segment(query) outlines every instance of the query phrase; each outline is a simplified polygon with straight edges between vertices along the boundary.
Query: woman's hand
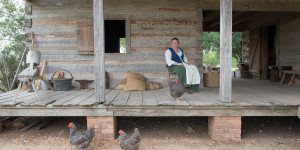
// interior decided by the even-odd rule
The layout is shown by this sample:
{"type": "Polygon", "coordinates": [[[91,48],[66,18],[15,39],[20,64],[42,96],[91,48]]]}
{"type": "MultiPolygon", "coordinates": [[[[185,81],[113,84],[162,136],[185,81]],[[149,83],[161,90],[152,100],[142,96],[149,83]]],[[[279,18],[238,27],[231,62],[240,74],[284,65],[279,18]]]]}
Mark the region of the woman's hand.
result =
{"type": "Polygon", "coordinates": [[[183,63],[174,63],[174,65],[183,65],[183,63]]]}

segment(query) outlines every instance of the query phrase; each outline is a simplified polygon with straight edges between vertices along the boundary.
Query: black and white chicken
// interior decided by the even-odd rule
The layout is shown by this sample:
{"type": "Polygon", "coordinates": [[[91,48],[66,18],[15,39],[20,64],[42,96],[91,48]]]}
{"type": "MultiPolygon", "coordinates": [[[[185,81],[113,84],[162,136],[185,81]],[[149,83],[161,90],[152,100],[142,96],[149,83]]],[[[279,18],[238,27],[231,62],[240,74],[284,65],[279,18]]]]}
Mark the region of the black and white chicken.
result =
{"type": "Polygon", "coordinates": [[[178,78],[176,81],[177,82],[169,82],[170,91],[170,95],[174,98],[175,98],[177,102],[181,101],[178,99],[184,94],[185,90],[185,88],[183,84],[179,82],[178,78]]]}
{"type": "Polygon", "coordinates": [[[139,148],[139,144],[141,140],[140,134],[138,129],[136,128],[135,127],[134,132],[131,137],[128,137],[126,133],[122,130],[118,130],[120,131],[118,133],[120,134],[118,139],[121,149],[130,150],[138,150],[139,148]]]}
{"type": "Polygon", "coordinates": [[[83,132],[79,132],[77,129],[76,125],[72,122],[71,123],[70,122],[68,126],[70,129],[70,136],[69,134],[70,143],[76,146],[77,148],[82,149],[87,148],[90,144],[90,143],[95,135],[94,132],[94,127],[90,127],[87,131],[83,132]]]}

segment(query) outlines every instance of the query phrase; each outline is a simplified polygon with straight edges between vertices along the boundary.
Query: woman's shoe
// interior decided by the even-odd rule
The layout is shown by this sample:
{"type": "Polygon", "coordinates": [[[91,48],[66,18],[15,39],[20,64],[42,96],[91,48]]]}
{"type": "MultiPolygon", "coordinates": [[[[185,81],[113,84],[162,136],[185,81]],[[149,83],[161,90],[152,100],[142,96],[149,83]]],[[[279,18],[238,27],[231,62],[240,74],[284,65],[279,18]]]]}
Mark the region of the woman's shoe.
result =
{"type": "Polygon", "coordinates": [[[185,88],[185,92],[191,94],[193,93],[193,90],[189,88],[185,88]]]}

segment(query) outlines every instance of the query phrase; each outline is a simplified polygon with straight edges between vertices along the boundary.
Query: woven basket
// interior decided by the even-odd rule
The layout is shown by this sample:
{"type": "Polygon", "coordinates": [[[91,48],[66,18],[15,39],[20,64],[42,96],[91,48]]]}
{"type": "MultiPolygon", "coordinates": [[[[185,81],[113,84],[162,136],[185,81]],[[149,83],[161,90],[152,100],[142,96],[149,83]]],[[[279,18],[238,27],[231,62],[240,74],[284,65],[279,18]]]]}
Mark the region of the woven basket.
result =
{"type": "Polygon", "coordinates": [[[209,70],[205,70],[204,73],[204,86],[206,87],[210,87],[215,88],[219,87],[220,77],[220,73],[219,71],[209,70]]]}

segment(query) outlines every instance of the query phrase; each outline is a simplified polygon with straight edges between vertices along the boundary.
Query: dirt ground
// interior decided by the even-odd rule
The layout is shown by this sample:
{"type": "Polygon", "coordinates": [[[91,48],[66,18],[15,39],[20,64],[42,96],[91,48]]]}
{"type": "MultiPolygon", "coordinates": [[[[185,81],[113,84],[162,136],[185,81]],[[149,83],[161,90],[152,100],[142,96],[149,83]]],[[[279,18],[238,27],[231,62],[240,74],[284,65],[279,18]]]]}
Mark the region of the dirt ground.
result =
{"type": "MultiPolygon", "coordinates": [[[[135,118],[121,117],[117,119],[118,123],[118,129],[121,129],[131,135],[135,126],[140,129],[142,139],[140,147],[140,150],[179,150],[214,149],[218,150],[229,149],[231,150],[250,149],[272,150],[277,149],[300,150],[300,119],[297,117],[242,117],[242,142],[215,142],[208,137],[207,130],[207,117],[180,117],[176,118],[172,117],[160,118],[143,118],[145,117],[135,118]]],[[[18,129],[13,129],[4,128],[3,132],[0,133],[0,149],[11,150],[76,150],[77,148],[69,143],[68,134],[69,136],[68,122],[74,122],[80,130],[84,130],[86,127],[86,122],[85,118],[79,117],[58,117],[54,122],[43,129],[39,130],[40,124],[39,124],[24,132],[23,132],[18,129]]],[[[117,140],[98,140],[94,139],[87,150],[98,150],[102,149],[109,150],[119,150],[120,148],[117,140]]],[[[35,120],[47,120],[50,118],[25,118],[28,122],[35,120]]]]}

